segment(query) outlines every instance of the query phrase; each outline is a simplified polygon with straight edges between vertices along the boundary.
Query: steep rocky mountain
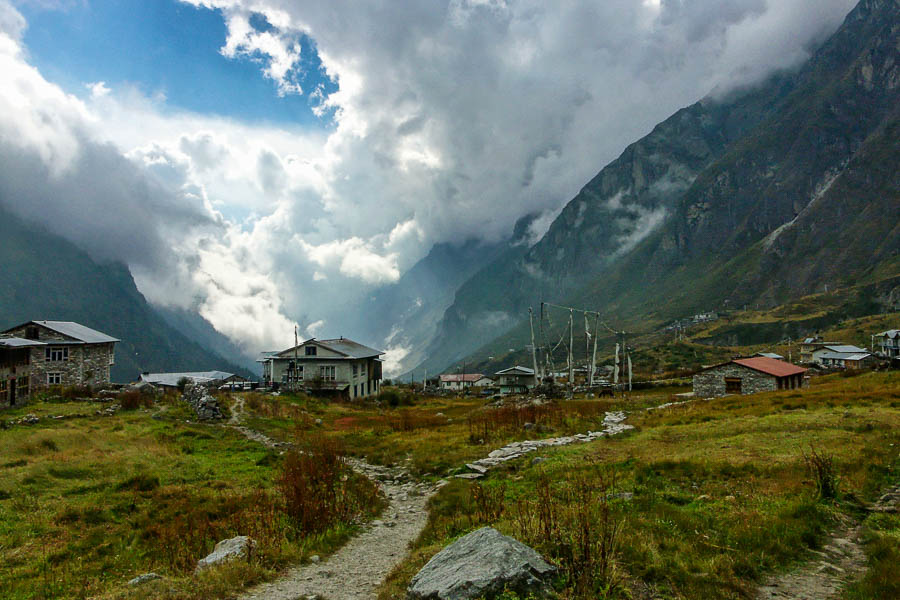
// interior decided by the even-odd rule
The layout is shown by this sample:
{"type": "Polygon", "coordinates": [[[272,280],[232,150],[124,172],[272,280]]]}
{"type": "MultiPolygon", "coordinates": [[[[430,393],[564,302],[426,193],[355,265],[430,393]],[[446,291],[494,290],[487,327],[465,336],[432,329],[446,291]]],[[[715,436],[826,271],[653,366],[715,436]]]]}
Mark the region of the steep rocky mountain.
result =
{"type": "Polygon", "coordinates": [[[465,344],[434,348],[428,370],[444,368],[476,349],[479,358],[528,343],[528,328],[521,320],[541,299],[597,308],[625,327],[647,330],[667,320],[702,310],[756,303],[770,306],[823,288],[885,278],[898,274],[900,198],[898,191],[897,115],[900,90],[899,0],[863,0],[848,16],[841,27],[796,74],[783,75],[750,92],[723,99],[709,99],[676,113],[605,168],[568,204],[539,243],[511,262],[491,265],[476,276],[492,283],[472,289],[474,278],[462,286],[440,327],[465,331],[465,344]],[[481,316],[492,313],[506,315],[503,325],[485,329],[481,316]]]}
{"type": "Polygon", "coordinates": [[[248,375],[248,370],[232,364],[220,356],[204,348],[165,321],[137,290],[130,272],[122,264],[99,264],[73,244],[39,227],[25,222],[0,208],[0,260],[3,282],[0,286],[0,330],[34,319],[73,320],[122,340],[116,347],[116,362],[111,373],[113,381],[125,382],[135,380],[142,371],[185,371],[218,369],[248,375]]]}

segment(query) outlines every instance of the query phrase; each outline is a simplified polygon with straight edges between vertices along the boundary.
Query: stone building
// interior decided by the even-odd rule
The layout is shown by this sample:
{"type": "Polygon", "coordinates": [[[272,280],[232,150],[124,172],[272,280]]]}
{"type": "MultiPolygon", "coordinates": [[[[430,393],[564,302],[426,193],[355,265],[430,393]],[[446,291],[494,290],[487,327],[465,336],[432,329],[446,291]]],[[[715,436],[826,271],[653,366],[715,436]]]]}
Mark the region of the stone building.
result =
{"type": "Polygon", "coordinates": [[[0,408],[4,408],[24,404],[28,401],[31,391],[31,355],[32,349],[44,346],[43,342],[13,337],[0,338],[0,408]]]}
{"type": "Polygon", "coordinates": [[[703,398],[717,397],[732,394],[747,394],[805,387],[807,383],[804,375],[808,370],[783,361],[766,357],[753,357],[734,360],[704,369],[695,375],[693,381],[693,389],[695,396],[703,398]]]}
{"type": "Polygon", "coordinates": [[[377,393],[381,387],[382,371],[381,351],[368,347],[346,338],[319,340],[313,338],[291,348],[279,352],[267,353],[257,362],[263,363],[263,385],[277,388],[302,390],[310,392],[329,392],[341,394],[351,399],[361,398],[377,393]]]}
{"type": "Polygon", "coordinates": [[[55,385],[71,386],[76,385],[102,385],[110,382],[110,366],[114,364],[114,346],[119,340],[75,322],[61,321],[30,321],[5,331],[0,336],[6,338],[20,338],[42,344],[30,347],[30,386],[32,391],[55,385]]]}
{"type": "Polygon", "coordinates": [[[457,391],[473,387],[486,387],[493,384],[493,380],[480,373],[468,373],[462,374],[458,373],[454,374],[443,374],[439,376],[440,389],[444,390],[457,391]]]}

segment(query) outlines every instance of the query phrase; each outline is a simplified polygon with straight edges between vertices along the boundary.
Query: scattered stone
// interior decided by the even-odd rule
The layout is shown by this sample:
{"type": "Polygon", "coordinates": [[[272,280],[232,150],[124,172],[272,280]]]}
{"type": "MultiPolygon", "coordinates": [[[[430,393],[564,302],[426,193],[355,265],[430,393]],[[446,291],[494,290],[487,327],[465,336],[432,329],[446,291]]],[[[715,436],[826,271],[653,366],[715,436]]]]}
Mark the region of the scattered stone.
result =
{"type": "Polygon", "coordinates": [[[150,581],[161,579],[162,577],[155,573],[152,572],[140,575],[128,581],[128,586],[134,586],[143,584],[150,581]]]}
{"type": "Polygon", "coordinates": [[[310,562],[314,564],[318,564],[319,563],[321,559],[320,559],[319,555],[312,555],[309,560],[310,560],[310,562]]]}
{"type": "Polygon", "coordinates": [[[548,459],[545,457],[535,457],[531,462],[532,465],[537,465],[547,461],[548,459]]]}
{"type": "Polygon", "coordinates": [[[557,569],[545,561],[535,550],[489,527],[485,527],[463,537],[441,551],[426,564],[412,580],[407,592],[407,600],[467,600],[477,598],[494,599],[506,590],[515,592],[521,596],[551,597],[552,591],[549,581],[557,569]]]}
{"type": "Polygon", "coordinates": [[[526,422],[524,425],[524,429],[528,431],[532,430],[535,428],[535,424],[530,422],[526,422]]]}
{"type": "Polygon", "coordinates": [[[635,495],[631,492],[622,492],[620,493],[609,494],[607,497],[608,499],[612,499],[628,501],[632,500],[635,495]]]}
{"type": "Polygon", "coordinates": [[[31,413],[29,413],[22,418],[19,422],[27,424],[35,424],[39,422],[39,417],[31,413]]]}
{"type": "Polygon", "coordinates": [[[223,419],[224,417],[216,399],[210,395],[207,386],[190,383],[184,389],[182,399],[190,404],[196,413],[200,421],[218,419],[223,419]]]}
{"type": "Polygon", "coordinates": [[[221,541],[215,546],[213,552],[198,562],[195,572],[199,572],[213,566],[237,559],[250,559],[256,547],[256,541],[247,536],[237,536],[237,537],[221,541]]]}
{"type": "Polygon", "coordinates": [[[323,422],[322,419],[318,418],[315,420],[315,424],[318,426],[321,426],[323,422]]]}

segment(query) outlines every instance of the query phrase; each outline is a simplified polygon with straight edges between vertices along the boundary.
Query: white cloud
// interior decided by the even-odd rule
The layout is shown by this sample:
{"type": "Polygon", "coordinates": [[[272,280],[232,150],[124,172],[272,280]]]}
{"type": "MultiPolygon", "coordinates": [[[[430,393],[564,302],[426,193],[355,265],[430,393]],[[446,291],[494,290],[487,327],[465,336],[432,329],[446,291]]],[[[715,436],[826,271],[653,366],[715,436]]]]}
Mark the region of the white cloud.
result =
{"type": "MultiPolygon", "coordinates": [[[[435,243],[507,236],[522,215],[540,214],[530,233],[540,235],[561,206],[607,162],[656,123],[715,88],[722,90],[759,79],[774,68],[795,65],[808,55],[810,43],[836,24],[856,0],[696,0],[689,2],[642,0],[577,1],[509,0],[400,1],[376,3],[275,0],[188,0],[193,4],[220,10],[229,30],[220,51],[227,57],[256,60],[281,94],[299,93],[300,35],[313,39],[326,71],[340,86],[335,93],[304,90],[318,101],[321,114],[333,114],[333,129],[319,129],[242,123],[231,119],[185,112],[127,86],[87,83],[81,98],[65,93],[30,65],[20,43],[26,22],[6,1],[0,0],[0,154],[0,183],[7,194],[35,199],[14,208],[30,218],[67,224],[62,233],[102,257],[123,260],[131,267],[142,290],[153,302],[195,307],[222,331],[254,350],[290,345],[293,324],[339,324],[349,336],[360,305],[377,286],[393,282],[435,243]],[[263,32],[251,26],[251,15],[263,15],[271,27],[263,32]]],[[[663,215],[643,214],[626,245],[653,230],[663,215]]]]}

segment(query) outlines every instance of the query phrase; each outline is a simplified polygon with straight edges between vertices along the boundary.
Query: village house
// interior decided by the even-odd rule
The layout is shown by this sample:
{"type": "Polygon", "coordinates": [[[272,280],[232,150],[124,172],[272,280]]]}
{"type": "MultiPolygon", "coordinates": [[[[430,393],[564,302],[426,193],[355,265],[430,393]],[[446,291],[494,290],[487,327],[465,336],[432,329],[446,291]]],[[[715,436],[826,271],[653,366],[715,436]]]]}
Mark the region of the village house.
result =
{"type": "Polygon", "coordinates": [[[31,392],[31,349],[45,346],[43,342],[14,337],[8,338],[0,338],[0,408],[6,408],[27,403],[31,392]]]}
{"type": "Polygon", "coordinates": [[[444,374],[440,375],[440,390],[459,391],[472,387],[487,387],[493,385],[493,380],[482,374],[475,373],[471,374],[468,373],[464,374],[444,374]]]}
{"type": "Polygon", "coordinates": [[[527,391],[534,388],[536,384],[535,370],[517,365],[513,367],[502,370],[495,373],[495,380],[500,389],[501,394],[527,393],[527,391]]]}
{"type": "Polygon", "coordinates": [[[140,381],[152,384],[159,387],[177,388],[181,380],[196,384],[207,385],[215,387],[224,387],[237,390],[244,389],[249,382],[245,377],[222,371],[203,371],[201,372],[161,373],[142,373],[140,381]]]}
{"type": "Polygon", "coordinates": [[[812,352],[812,363],[825,367],[833,367],[843,368],[848,367],[847,362],[856,363],[874,360],[872,356],[866,349],[847,344],[829,344],[821,347],[812,352]]]}
{"type": "Polygon", "coordinates": [[[873,336],[873,350],[888,358],[894,358],[900,356],[900,330],[894,329],[879,333],[873,336]]]}
{"type": "Polygon", "coordinates": [[[693,379],[693,389],[695,396],[702,398],[718,397],[731,394],[745,394],[805,387],[807,383],[804,375],[808,370],[783,361],[766,357],[753,357],[733,360],[701,370],[693,379]]]}
{"type": "Polygon", "coordinates": [[[380,358],[384,353],[342,337],[337,339],[318,340],[314,338],[286,350],[266,353],[259,359],[263,366],[263,383],[268,387],[288,389],[300,389],[313,392],[324,391],[339,393],[351,399],[362,398],[376,393],[380,390],[382,375],[382,362],[380,358]]]}
{"type": "Polygon", "coordinates": [[[19,338],[42,344],[30,346],[30,392],[51,386],[101,385],[110,383],[110,368],[114,363],[115,345],[119,340],[78,323],[66,321],[44,321],[28,322],[6,330],[0,336],[6,338],[19,338]]]}

